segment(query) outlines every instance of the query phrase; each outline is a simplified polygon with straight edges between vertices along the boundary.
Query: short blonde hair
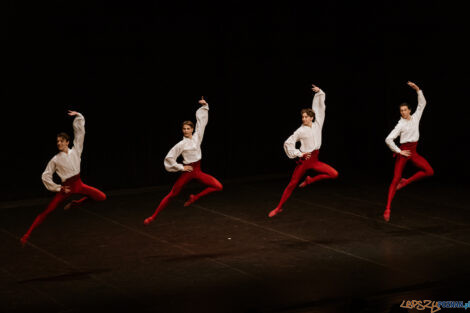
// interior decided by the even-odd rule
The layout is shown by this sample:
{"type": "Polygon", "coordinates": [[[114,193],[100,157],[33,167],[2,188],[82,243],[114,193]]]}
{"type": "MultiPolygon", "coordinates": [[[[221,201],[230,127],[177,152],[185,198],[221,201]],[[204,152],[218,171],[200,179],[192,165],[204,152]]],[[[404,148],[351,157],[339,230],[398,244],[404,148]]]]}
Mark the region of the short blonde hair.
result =
{"type": "Polygon", "coordinates": [[[182,127],[185,125],[189,125],[190,127],[194,129],[194,125],[192,121],[185,121],[182,123],[182,127]]]}

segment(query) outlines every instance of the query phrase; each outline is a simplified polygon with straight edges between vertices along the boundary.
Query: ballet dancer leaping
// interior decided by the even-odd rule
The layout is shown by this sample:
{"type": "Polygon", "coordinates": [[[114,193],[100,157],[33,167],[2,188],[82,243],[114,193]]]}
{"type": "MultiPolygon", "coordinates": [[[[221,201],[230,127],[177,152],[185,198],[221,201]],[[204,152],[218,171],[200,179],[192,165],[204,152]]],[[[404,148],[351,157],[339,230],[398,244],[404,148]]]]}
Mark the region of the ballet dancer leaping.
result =
{"type": "Polygon", "coordinates": [[[165,158],[164,163],[165,169],[170,172],[182,172],[169,194],[165,196],[153,214],[144,220],[144,224],[148,225],[156,218],[157,214],[167,206],[171,199],[177,196],[185,185],[194,179],[207,186],[203,191],[195,195],[190,195],[189,199],[184,204],[184,206],[189,206],[200,198],[213,192],[220,191],[223,189],[222,184],[212,176],[203,172],[200,165],[202,156],[200,147],[203,139],[204,131],[208,121],[208,115],[209,107],[203,96],[199,102],[201,106],[196,113],[196,117],[197,123],[194,131],[194,124],[190,121],[185,121],[182,125],[183,139],[171,149],[165,158]],[[183,156],[183,164],[177,162],[177,158],[181,155],[183,156]]]}
{"type": "Polygon", "coordinates": [[[69,148],[69,138],[68,134],[62,132],[57,135],[57,147],[59,151],[49,162],[45,170],[42,175],[42,181],[47,189],[56,193],[53,199],[44,211],[38,215],[26,233],[21,239],[23,246],[27,242],[33,230],[43,222],[47,215],[56,209],[61,203],[74,194],[82,194],[86,197],[71,202],[63,208],[68,209],[73,206],[79,205],[89,198],[98,201],[103,201],[107,198],[103,192],[93,187],[84,184],[80,177],[80,166],[85,134],[85,120],[82,114],[69,110],[68,115],[75,117],[73,122],[74,136],[73,147],[69,148]],[[56,184],[53,180],[53,175],[55,171],[62,180],[62,185],[56,184]]]}
{"type": "Polygon", "coordinates": [[[401,117],[397,124],[385,140],[386,143],[393,152],[396,158],[394,172],[394,176],[389,188],[387,203],[386,208],[383,214],[384,220],[388,222],[390,220],[391,208],[391,203],[396,191],[419,179],[433,175],[434,171],[426,159],[417,153],[417,146],[419,138],[419,125],[426,103],[422,90],[415,83],[409,82],[407,84],[417,92],[418,100],[418,105],[416,110],[412,115],[409,104],[403,102],[400,106],[400,111],[401,117]],[[402,173],[407,161],[411,161],[416,166],[420,170],[407,179],[402,178],[402,173]],[[400,148],[396,145],[394,141],[400,135],[400,148]]]}
{"type": "Polygon", "coordinates": [[[312,104],[312,109],[309,108],[301,110],[302,122],[302,126],[295,131],[284,143],[284,149],[288,157],[292,159],[298,158],[296,167],[289,183],[283,193],[280,201],[276,208],[269,213],[268,217],[272,217],[283,211],[282,207],[294,190],[301,179],[308,170],[313,170],[320,173],[313,177],[307,176],[305,180],[298,187],[303,187],[323,179],[333,179],[338,177],[338,172],[332,167],[325,163],[319,161],[318,156],[322,138],[322,129],[325,117],[325,93],[318,87],[312,84],[312,89],[315,93],[312,104]],[[300,149],[296,149],[295,145],[299,140],[301,144],[300,149]]]}

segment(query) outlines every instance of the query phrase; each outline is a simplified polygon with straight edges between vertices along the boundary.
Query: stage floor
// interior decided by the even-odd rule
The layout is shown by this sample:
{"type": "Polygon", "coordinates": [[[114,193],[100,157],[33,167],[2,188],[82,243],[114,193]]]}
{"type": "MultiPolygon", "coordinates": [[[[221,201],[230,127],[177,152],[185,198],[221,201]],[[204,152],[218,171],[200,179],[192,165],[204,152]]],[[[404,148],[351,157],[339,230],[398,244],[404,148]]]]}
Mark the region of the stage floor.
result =
{"type": "Polygon", "coordinates": [[[470,210],[467,199],[469,192],[468,187],[443,185],[431,180],[419,182],[398,192],[393,203],[391,223],[385,223],[382,218],[388,183],[346,181],[342,179],[320,182],[295,191],[279,215],[270,219],[266,214],[277,205],[288,178],[262,178],[224,182],[225,191],[205,197],[190,207],[182,207],[189,193],[201,190],[197,183],[192,183],[148,226],[143,226],[143,220],[152,214],[156,206],[172,186],[108,192],[108,200],[101,203],[89,202],[82,207],[69,210],[57,209],[33,232],[28,245],[21,247],[19,239],[50,199],[28,200],[0,204],[0,312],[185,312],[408,312],[399,308],[403,300],[470,301],[470,210]]]}

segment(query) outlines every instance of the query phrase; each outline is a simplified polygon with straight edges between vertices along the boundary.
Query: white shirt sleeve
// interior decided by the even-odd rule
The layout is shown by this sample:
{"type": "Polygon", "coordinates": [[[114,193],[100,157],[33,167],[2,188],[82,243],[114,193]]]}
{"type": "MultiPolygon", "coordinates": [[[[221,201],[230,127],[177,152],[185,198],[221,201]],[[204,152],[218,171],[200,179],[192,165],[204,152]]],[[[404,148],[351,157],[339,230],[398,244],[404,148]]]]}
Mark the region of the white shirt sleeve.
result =
{"type": "Polygon", "coordinates": [[[83,150],[83,146],[85,133],[85,120],[83,115],[79,113],[78,113],[73,122],[74,135],[73,148],[77,151],[79,156],[81,156],[83,150]]]}
{"type": "Polygon", "coordinates": [[[325,99],[326,95],[321,89],[320,91],[316,93],[313,99],[312,104],[312,110],[314,111],[315,115],[315,123],[317,123],[321,126],[323,125],[325,117],[325,108],[326,110],[325,99]]]}
{"type": "Polygon", "coordinates": [[[177,163],[177,158],[182,154],[184,145],[181,142],[177,144],[170,150],[165,158],[164,163],[165,169],[170,172],[184,171],[184,165],[179,163],[177,163]]]}
{"type": "Polygon", "coordinates": [[[426,100],[421,89],[417,92],[418,98],[418,105],[416,110],[414,114],[413,113],[413,117],[418,119],[419,122],[423,112],[426,105],[426,100]]]}
{"type": "Polygon", "coordinates": [[[286,153],[287,156],[291,159],[293,159],[297,157],[302,157],[302,153],[300,150],[295,147],[297,141],[299,141],[299,136],[300,132],[301,131],[297,130],[285,141],[284,145],[284,149],[286,153]]]}
{"type": "Polygon", "coordinates": [[[395,144],[394,140],[400,135],[401,131],[401,126],[399,122],[386,138],[385,141],[388,146],[392,151],[396,153],[400,153],[401,151],[401,149],[395,144]]]}
{"type": "Polygon", "coordinates": [[[196,119],[195,134],[197,137],[198,143],[201,144],[206,126],[208,122],[208,114],[209,106],[207,105],[203,105],[197,110],[196,115],[196,119]]]}
{"type": "Polygon", "coordinates": [[[49,161],[45,170],[42,175],[42,179],[43,183],[47,189],[53,192],[60,192],[62,186],[55,183],[54,184],[53,177],[54,172],[55,174],[56,167],[55,160],[54,158],[49,161]]]}

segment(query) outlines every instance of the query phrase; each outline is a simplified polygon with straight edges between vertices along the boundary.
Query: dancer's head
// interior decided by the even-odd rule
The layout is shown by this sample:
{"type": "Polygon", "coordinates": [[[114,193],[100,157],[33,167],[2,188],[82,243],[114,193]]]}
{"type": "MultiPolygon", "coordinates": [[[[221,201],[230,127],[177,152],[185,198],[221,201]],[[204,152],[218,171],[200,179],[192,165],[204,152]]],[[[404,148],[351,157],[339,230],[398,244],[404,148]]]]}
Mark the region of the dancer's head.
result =
{"type": "Polygon", "coordinates": [[[307,108],[301,110],[302,122],[303,125],[307,126],[311,126],[313,121],[315,120],[315,114],[313,110],[309,108],[307,108]]]}
{"type": "Polygon", "coordinates": [[[182,130],[184,137],[189,138],[193,137],[192,136],[193,130],[194,130],[194,126],[193,122],[189,121],[184,121],[182,124],[182,130]]]}
{"type": "Polygon", "coordinates": [[[62,133],[57,134],[57,147],[59,151],[63,152],[67,152],[70,138],[68,134],[64,132],[60,132],[62,133]]]}
{"type": "Polygon", "coordinates": [[[406,119],[410,119],[411,109],[408,103],[404,102],[405,103],[400,104],[400,113],[402,117],[402,118],[406,119]]]}

